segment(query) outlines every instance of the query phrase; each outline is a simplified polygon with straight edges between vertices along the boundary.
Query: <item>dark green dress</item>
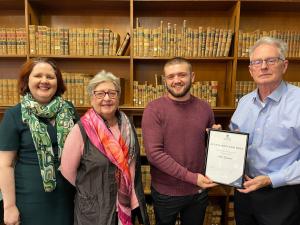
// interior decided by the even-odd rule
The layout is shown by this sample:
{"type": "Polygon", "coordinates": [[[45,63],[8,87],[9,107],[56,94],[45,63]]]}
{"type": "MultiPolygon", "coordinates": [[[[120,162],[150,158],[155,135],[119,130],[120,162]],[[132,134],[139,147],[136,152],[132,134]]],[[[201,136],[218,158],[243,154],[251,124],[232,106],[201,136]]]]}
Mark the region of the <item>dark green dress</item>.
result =
{"type": "Polygon", "coordinates": [[[73,211],[74,207],[73,202],[75,192],[73,186],[66,181],[58,170],[59,164],[57,155],[58,153],[58,145],[57,141],[56,128],[50,124],[48,120],[42,119],[40,120],[47,124],[47,129],[52,142],[52,146],[55,154],[56,178],[56,189],[52,192],[46,193],[44,190],[37,155],[29,127],[22,122],[21,113],[21,105],[19,104],[7,110],[0,125],[0,151],[17,151],[17,159],[15,167],[15,176],[16,198],[17,206],[20,212],[21,222],[22,225],[69,225],[73,224],[73,211]]]}

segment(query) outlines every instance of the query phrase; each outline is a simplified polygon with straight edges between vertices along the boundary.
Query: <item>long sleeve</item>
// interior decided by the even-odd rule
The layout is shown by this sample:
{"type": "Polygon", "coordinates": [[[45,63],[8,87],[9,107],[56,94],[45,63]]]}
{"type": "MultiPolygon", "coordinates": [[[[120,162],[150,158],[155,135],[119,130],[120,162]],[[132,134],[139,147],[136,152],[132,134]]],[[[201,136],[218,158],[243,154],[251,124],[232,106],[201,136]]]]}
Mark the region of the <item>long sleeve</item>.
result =
{"type": "Polygon", "coordinates": [[[153,166],[173,177],[175,177],[183,181],[196,185],[197,181],[197,174],[189,171],[188,169],[178,163],[174,158],[164,151],[164,138],[163,140],[164,135],[162,132],[162,121],[159,120],[158,115],[150,108],[146,108],[143,115],[142,126],[143,136],[146,154],[149,161],[153,166]]]}
{"type": "Polygon", "coordinates": [[[81,157],[83,153],[84,143],[80,130],[79,126],[76,124],[72,129],[69,134],[65,142],[62,156],[61,161],[61,172],[64,177],[72,184],[75,186],[75,182],[77,174],[77,170],[79,166],[81,157]]]}

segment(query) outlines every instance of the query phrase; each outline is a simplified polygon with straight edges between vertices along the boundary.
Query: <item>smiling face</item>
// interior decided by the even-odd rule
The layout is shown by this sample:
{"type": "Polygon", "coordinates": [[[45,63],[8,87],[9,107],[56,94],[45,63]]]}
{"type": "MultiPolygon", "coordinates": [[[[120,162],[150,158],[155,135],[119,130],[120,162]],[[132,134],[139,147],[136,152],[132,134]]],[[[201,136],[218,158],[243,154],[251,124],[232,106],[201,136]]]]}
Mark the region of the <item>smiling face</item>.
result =
{"type": "Polygon", "coordinates": [[[91,98],[91,102],[92,106],[96,112],[107,120],[111,120],[110,119],[115,117],[115,114],[117,109],[119,105],[119,94],[114,98],[110,97],[107,93],[111,91],[115,91],[117,90],[115,86],[112,82],[108,81],[107,81],[97,85],[94,90],[94,93],[105,92],[106,92],[103,98],[98,98],[93,94],[91,98]]]}
{"type": "Polygon", "coordinates": [[[165,76],[165,83],[168,91],[168,95],[171,99],[179,101],[183,101],[188,100],[190,96],[190,91],[189,93],[193,80],[194,82],[194,73],[190,71],[189,66],[185,63],[179,63],[181,64],[177,64],[169,65],[164,68],[165,76]]]}
{"type": "MultiPolygon", "coordinates": [[[[265,61],[260,65],[253,66],[251,65],[249,66],[249,70],[252,77],[255,82],[258,86],[267,87],[274,87],[271,89],[273,89],[278,86],[283,78],[283,76],[287,70],[288,62],[287,60],[279,60],[273,65],[268,65],[265,61]]],[[[278,58],[279,56],[279,51],[276,46],[268,44],[262,44],[256,48],[250,58],[251,61],[258,60],[265,60],[271,58],[278,58]]]]}
{"type": "Polygon", "coordinates": [[[43,104],[47,104],[51,101],[57,90],[57,78],[54,70],[51,65],[47,63],[42,62],[37,64],[36,64],[33,69],[29,76],[28,83],[29,90],[33,97],[38,103],[43,104]]]}

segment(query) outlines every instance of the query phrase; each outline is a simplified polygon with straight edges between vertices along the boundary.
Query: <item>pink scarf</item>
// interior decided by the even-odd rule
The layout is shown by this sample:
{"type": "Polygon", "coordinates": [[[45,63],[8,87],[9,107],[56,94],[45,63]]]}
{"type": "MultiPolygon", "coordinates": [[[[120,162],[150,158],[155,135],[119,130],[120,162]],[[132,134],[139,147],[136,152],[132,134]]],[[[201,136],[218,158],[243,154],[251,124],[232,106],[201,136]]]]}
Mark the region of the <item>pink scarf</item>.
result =
{"type": "Polygon", "coordinates": [[[92,109],[89,109],[81,119],[82,124],[92,144],[114,164],[117,168],[116,176],[116,180],[118,187],[118,199],[117,204],[119,221],[121,221],[122,225],[132,225],[131,218],[131,212],[130,201],[132,189],[132,184],[130,172],[129,168],[129,164],[134,156],[135,156],[135,152],[134,148],[135,144],[135,140],[132,127],[126,115],[122,112],[120,112],[121,116],[121,128],[120,130],[121,134],[119,140],[116,140],[111,132],[107,127],[105,123],[101,117],[92,109]]]}

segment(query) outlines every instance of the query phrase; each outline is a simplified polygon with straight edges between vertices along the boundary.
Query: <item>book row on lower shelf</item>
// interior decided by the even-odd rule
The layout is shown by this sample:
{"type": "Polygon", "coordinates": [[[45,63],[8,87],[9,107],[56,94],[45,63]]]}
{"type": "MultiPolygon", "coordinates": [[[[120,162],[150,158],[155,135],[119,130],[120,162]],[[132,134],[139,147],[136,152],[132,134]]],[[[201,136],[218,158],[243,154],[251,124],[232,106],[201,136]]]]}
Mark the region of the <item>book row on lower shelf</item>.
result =
{"type": "MultiPolygon", "coordinates": [[[[79,106],[86,107],[90,106],[90,98],[87,92],[86,88],[89,82],[93,75],[89,74],[79,73],[69,73],[63,72],[62,74],[67,90],[62,97],[72,102],[75,106],[79,106]]],[[[134,92],[133,97],[133,106],[144,107],[151,101],[165,94],[165,89],[164,85],[154,85],[145,83],[143,84],[139,84],[138,81],[134,81],[134,85],[133,88],[134,92]]],[[[196,81],[192,86],[191,93],[197,97],[207,101],[214,108],[217,104],[217,95],[218,81],[196,81]]],[[[17,87],[17,79],[0,79],[0,105],[13,105],[19,102],[19,97],[17,87]]],[[[120,78],[121,85],[124,89],[124,78],[120,78]]]]}
{"type": "Polygon", "coordinates": [[[288,48],[287,57],[300,57],[300,32],[298,31],[290,31],[292,30],[285,31],[275,30],[267,31],[262,31],[258,29],[252,32],[244,32],[241,30],[239,31],[238,44],[238,57],[249,57],[249,48],[254,45],[255,42],[259,39],[264,36],[268,36],[282,40],[286,43],[288,48]]]}
{"type": "MultiPolygon", "coordinates": [[[[256,89],[256,85],[254,81],[236,81],[235,96],[235,103],[237,107],[237,105],[239,100],[245,95],[251,92],[255,89],[256,89]]],[[[300,87],[300,82],[288,82],[291,84],[300,87]]]]}
{"type": "MultiPolygon", "coordinates": [[[[208,206],[207,206],[204,220],[203,225],[222,225],[222,217],[223,213],[222,208],[220,205],[215,203],[209,202],[208,206]]],[[[234,218],[233,204],[231,201],[229,204],[227,222],[228,225],[236,225],[234,218]],[[230,214],[230,218],[229,216],[230,214]]],[[[155,223],[155,219],[153,205],[149,204],[146,205],[150,223],[152,225],[156,224],[155,223]]],[[[178,217],[175,225],[180,225],[180,218],[178,217]]]]}
{"type": "MultiPolygon", "coordinates": [[[[140,85],[138,81],[134,81],[133,86],[133,106],[144,107],[150,102],[153,100],[158,98],[162,96],[166,93],[166,90],[164,85],[153,84],[149,84],[146,82],[140,85]]],[[[218,83],[218,81],[197,81],[192,84],[191,91],[191,93],[195,96],[206,101],[210,104],[211,107],[216,107],[217,105],[218,83]]]]}
{"type": "MultiPolygon", "coordinates": [[[[62,97],[72,102],[75,106],[90,107],[90,98],[86,90],[88,84],[93,75],[80,73],[67,73],[63,72],[62,74],[67,90],[62,97]]],[[[140,85],[138,81],[134,81],[133,91],[134,89],[133,98],[133,106],[138,107],[144,107],[151,101],[164,95],[166,92],[164,85],[154,85],[146,83],[140,85]]],[[[217,106],[218,85],[218,81],[198,81],[193,83],[191,90],[191,93],[195,96],[208,102],[212,108],[217,106]]],[[[0,105],[14,105],[20,101],[20,97],[18,93],[17,79],[0,79],[0,105]]],[[[251,92],[256,88],[256,84],[252,81],[236,81],[235,94],[235,102],[236,106],[241,97],[251,92]]],[[[300,87],[300,82],[288,82],[291,84],[300,87]]],[[[123,86],[124,80],[121,78],[121,86],[123,86]]]]}

